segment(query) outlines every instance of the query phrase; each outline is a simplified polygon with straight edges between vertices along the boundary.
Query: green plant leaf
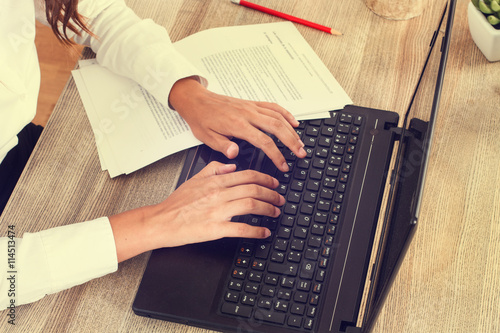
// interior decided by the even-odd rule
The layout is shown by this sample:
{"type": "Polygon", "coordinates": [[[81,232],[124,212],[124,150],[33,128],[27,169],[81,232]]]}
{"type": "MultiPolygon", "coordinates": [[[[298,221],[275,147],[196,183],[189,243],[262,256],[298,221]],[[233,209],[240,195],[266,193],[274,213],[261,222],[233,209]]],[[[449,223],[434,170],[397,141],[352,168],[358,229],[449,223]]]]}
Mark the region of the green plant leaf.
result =
{"type": "Polygon", "coordinates": [[[484,2],[486,0],[483,0],[479,2],[479,7],[480,11],[486,14],[492,14],[493,12],[489,6],[484,2]]]}
{"type": "Polygon", "coordinates": [[[493,11],[499,13],[500,11],[500,5],[498,1],[496,0],[492,0],[490,7],[493,11]]]}
{"type": "Polygon", "coordinates": [[[489,22],[491,25],[495,25],[500,24],[500,18],[497,17],[493,15],[489,15],[487,18],[489,22]]]}

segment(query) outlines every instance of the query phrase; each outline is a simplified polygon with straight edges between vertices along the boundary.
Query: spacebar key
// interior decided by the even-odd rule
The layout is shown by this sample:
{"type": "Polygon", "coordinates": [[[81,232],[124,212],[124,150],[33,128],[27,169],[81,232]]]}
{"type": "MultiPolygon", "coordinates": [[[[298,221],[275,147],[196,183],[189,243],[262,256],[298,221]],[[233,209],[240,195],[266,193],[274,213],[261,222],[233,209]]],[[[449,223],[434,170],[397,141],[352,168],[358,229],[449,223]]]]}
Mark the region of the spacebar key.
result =
{"type": "Polygon", "coordinates": [[[274,311],[259,310],[257,311],[256,311],[254,316],[255,318],[256,319],[260,321],[264,321],[272,323],[279,324],[283,325],[285,321],[285,314],[274,311]]]}
{"type": "Polygon", "coordinates": [[[224,303],[222,306],[221,311],[222,313],[239,316],[241,317],[250,318],[252,310],[252,307],[239,305],[238,304],[228,303],[224,303]]]}

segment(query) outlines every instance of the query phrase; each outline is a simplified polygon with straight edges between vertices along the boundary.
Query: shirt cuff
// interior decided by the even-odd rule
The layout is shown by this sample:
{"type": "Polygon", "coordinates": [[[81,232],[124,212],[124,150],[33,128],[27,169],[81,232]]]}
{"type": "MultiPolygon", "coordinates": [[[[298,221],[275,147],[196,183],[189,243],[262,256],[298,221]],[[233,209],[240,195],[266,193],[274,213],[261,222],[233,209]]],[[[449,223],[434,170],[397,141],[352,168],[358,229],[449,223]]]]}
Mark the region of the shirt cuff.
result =
{"type": "Polygon", "coordinates": [[[100,277],[117,270],[118,264],[115,244],[111,227],[107,216],[91,221],[63,226],[31,234],[27,233],[23,235],[22,244],[30,246],[20,246],[20,259],[30,264],[22,266],[19,271],[19,295],[18,304],[30,303],[39,299],[48,294],[55,293],[86,282],[92,279],[100,277]]]}

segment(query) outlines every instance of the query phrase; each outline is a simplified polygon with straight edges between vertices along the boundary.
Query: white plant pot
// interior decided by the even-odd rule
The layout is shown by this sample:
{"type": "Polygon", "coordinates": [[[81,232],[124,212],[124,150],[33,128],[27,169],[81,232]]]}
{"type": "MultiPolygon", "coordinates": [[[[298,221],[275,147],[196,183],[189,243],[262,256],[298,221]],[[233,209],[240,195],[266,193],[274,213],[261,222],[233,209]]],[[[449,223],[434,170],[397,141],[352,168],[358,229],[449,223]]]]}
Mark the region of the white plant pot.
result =
{"type": "Polygon", "coordinates": [[[487,20],[483,14],[471,3],[468,4],[468,20],[471,36],[475,43],[481,51],[490,62],[499,61],[500,59],[500,30],[495,29],[487,20]]]}

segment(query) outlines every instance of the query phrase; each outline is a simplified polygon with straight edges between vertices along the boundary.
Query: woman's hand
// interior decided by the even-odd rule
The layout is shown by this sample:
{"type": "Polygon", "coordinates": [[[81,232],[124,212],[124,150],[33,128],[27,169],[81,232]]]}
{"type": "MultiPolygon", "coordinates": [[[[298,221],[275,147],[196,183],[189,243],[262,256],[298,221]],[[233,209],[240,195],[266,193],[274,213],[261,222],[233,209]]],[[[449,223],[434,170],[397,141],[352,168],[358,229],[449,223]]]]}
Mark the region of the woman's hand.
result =
{"type": "Polygon", "coordinates": [[[235,223],[230,221],[232,217],[242,215],[253,214],[277,217],[280,213],[278,206],[285,204],[285,199],[273,189],[278,186],[278,181],[271,176],[251,170],[235,172],[236,166],[212,162],[196,175],[183,184],[164,201],[157,205],[140,208],[110,217],[110,221],[113,231],[119,262],[155,248],[179,246],[191,243],[203,242],[228,237],[257,238],[266,238],[270,236],[270,232],[267,228],[251,226],[244,223],[235,223]]]}
{"type": "Polygon", "coordinates": [[[272,140],[265,132],[275,135],[281,141],[296,155],[301,158],[306,156],[303,144],[293,127],[298,127],[298,123],[290,113],[278,105],[273,103],[248,101],[220,95],[210,92],[197,81],[191,78],[178,80],[170,92],[170,103],[186,121],[197,138],[212,148],[222,153],[228,158],[233,159],[239,154],[238,145],[229,139],[235,137],[245,140],[262,150],[271,159],[278,169],[286,173],[289,169],[285,159],[272,140]]]}

